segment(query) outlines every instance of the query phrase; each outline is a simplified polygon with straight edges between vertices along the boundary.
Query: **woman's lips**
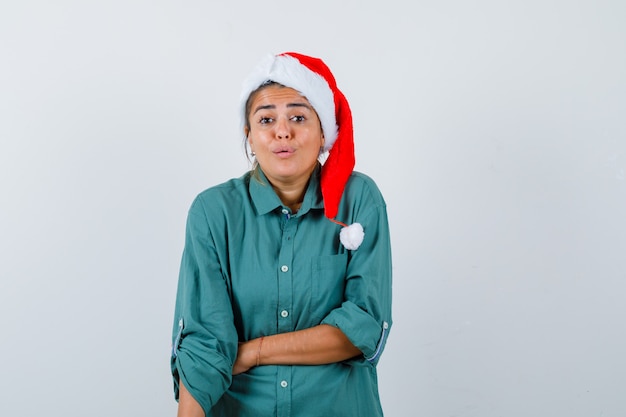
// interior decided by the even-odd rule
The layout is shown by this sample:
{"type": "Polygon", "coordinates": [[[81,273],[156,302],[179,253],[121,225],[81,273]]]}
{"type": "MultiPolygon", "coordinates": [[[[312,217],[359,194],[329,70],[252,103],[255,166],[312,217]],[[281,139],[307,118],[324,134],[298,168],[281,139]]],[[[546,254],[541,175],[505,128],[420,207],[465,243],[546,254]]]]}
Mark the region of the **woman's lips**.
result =
{"type": "Polygon", "coordinates": [[[295,149],[291,148],[279,148],[281,149],[274,150],[273,153],[280,158],[287,158],[291,156],[295,151],[295,149]]]}

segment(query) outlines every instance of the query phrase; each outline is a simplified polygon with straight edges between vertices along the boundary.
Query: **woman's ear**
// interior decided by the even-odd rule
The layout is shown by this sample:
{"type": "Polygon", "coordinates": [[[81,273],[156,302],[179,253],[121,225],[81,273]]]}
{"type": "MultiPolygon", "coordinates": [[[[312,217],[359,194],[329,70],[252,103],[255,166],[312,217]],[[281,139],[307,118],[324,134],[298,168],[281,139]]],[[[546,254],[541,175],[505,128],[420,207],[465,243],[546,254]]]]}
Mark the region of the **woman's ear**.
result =
{"type": "Polygon", "coordinates": [[[250,129],[247,127],[244,128],[244,133],[246,137],[247,142],[251,152],[252,153],[254,154],[254,150],[252,142],[252,140],[250,137],[249,132],[250,134],[250,129]]]}

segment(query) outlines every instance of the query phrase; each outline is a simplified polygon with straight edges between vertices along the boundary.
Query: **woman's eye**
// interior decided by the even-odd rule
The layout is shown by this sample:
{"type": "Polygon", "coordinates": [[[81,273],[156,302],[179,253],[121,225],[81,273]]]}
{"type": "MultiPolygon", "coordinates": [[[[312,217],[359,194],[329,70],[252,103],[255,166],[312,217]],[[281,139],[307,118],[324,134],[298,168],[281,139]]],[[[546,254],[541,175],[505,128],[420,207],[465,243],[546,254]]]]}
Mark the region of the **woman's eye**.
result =
{"type": "Polygon", "coordinates": [[[294,121],[299,122],[303,122],[305,121],[305,117],[301,115],[297,116],[293,116],[292,119],[294,121]]]}
{"type": "Polygon", "coordinates": [[[261,117],[259,122],[261,123],[259,124],[267,124],[272,122],[273,120],[272,118],[268,117],[261,117]]]}

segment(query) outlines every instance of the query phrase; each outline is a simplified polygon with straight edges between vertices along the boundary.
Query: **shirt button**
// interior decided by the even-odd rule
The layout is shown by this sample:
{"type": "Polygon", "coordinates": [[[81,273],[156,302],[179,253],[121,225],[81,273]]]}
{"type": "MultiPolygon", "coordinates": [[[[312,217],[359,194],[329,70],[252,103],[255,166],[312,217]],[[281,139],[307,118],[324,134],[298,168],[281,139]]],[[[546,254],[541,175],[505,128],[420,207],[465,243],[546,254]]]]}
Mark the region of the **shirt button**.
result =
{"type": "Polygon", "coordinates": [[[286,215],[287,214],[290,212],[286,209],[282,209],[282,213],[286,215]]]}
{"type": "Polygon", "coordinates": [[[282,310],[284,311],[280,311],[282,312],[280,313],[283,318],[289,317],[288,316],[289,314],[287,310],[282,310]]]}
{"type": "Polygon", "coordinates": [[[281,266],[281,271],[283,272],[287,272],[289,269],[290,268],[286,265],[282,265],[284,266],[281,266]]]}
{"type": "Polygon", "coordinates": [[[280,382],[281,387],[286,388],[288,386],[288,382],[284,380],[282,382],[281,380],[281,384],[280,382]]]}

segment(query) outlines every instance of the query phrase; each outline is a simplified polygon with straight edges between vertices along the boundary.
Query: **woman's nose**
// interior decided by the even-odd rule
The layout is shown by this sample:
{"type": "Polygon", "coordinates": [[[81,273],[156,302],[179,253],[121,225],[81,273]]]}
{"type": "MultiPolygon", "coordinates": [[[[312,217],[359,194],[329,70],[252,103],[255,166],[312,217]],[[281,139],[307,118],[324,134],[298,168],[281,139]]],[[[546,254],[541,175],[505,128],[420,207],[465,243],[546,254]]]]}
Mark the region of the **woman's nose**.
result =
{"type": "Polygon", "coordinates": [[[289,125],[289,121],[283,118],[279,118],[277,121],[276,126],[276,135],[278,139],[289,139],[292,137],[291,132],[290,126],[289,125]]]}

